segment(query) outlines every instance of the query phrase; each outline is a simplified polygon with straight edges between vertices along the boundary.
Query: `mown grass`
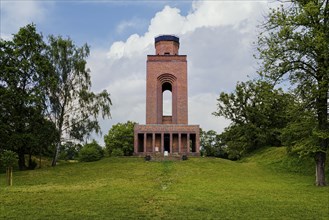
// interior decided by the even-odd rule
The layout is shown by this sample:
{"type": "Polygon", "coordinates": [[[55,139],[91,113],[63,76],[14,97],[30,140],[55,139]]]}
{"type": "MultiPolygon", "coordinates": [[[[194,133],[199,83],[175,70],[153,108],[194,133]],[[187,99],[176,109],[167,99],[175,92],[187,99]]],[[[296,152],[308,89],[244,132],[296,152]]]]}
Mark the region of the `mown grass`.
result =
{"type": "MultiPolygon", "coordinates": [[[[145,162],[142,158],[106,158],[98,162],[86,163],[63,164],[54,168],[46,168],[32,171],[14,172],[14,187],[5,187],[4,175],[0,174],[0,219],[328,219],[329,214],[328,187],[317,188],[313,184],[314,176],[273,169],[255,162],[255,157],[261,157],[269,151],[258,154],[241,163],[214,158],[192,158],[186,161],[145,162]]],[[[279,149],[271,148],[270,155],[281,154],[279,149]]],[[[275,161],[273,157],[266,162],[275,161]]]]}

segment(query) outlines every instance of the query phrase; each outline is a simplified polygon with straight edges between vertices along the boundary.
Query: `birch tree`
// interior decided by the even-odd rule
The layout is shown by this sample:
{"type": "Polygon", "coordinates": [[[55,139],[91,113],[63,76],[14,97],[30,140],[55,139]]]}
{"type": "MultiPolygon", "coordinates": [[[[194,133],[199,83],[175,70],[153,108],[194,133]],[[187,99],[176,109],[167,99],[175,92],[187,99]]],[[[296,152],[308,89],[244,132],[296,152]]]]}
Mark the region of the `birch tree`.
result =
{"type": "Polygon", "coordinates": [[[98,119],[99,115],[103,117],[110,117],[110,111],[111,101],[109,93],[105,90],[99,93],[95,93],[91,91],[91,84],[90,71],[86,66],[86,60],[90,51],[87,43],[81,47],[76,46],[70,38],[65,39],[61,37],[49,36],[49,58],[54,68],[54,73],[57,79],[54,84],[49,86],[48,115],[51,120],[55,123],[59,136],[59,141],[56,146],[55,152],[53,157],[52,166],[56,165],[57,160],[62,143],[68,140],[75,140],[82,141],[84,137],[93,132],[100,133],[100,127],[98,119]]]}

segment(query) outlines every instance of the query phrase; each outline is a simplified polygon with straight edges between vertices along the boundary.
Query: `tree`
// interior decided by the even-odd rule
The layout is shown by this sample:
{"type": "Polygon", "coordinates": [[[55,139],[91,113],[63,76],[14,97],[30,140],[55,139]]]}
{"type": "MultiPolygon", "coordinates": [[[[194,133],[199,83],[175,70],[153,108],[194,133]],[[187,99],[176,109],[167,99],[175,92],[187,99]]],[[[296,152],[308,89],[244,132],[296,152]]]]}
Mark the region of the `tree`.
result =
{"type": "Polygon", "coordinates": [[[99,113],[104,117],[110,117],[110,111],[111,101],[109,95],[105,90],[97,94],[91,91],[90,70],[86,68],[86,58],[89,54],[88,44],[81,47],[75,46],[72,40],[59,37],[49,36],[49,46],[43,40],[42,35],[37,33],[35,25],[31,24],[23,28],[14,36],[12,41],[0,41],[0,66],[1,70],[0,81],[0,129],[1,139],[0,148],[13,150],[19,154],[19,169],[26,169],[24,154],[36,152],[35,148],[44,146],[42,138],[47,136],[47,145],[57,142],[52,164],[56,165],[58,154],[62,143],[68,140],[80,141],[94,131],[99,134],[100,130],[98,119],[99,113]]]}
{"type": "Polygon", "coordinates": [[[104,136],[104,139],[105,145],[110,155],[112,154],[113,150],[118,149],[122,150],[125,156],[129,156],[133,154],[134,150],[134,127],[136,123],[131,121],[127,121],[126,123],[119,123],[115,125],[112,126],[107,135],[104,136]]]}
{"type": "Polygon", "coordinates": [[[92,132],[100,133],[100,128],[98,120],[99,113],[103,118],[110,117],[110,112],[111,100],[106,90],[104,90],[98,94],[91,91],[90,70],[86,66],[86,58],[89,54],[89,46],[86,44],[78,48],[70,38],[64,39],[60,37],[49,36],[49,57],[50,61],[53,66],[55,75],[57,80],[53,84],[49,86],[49,99],[47,103],[47,107],[49,119],[53,121],[58,131],[58,141],[52,162],[52,166],[56,165],[57,160],[62,143],[69,140],[74,140],[81,141],[92,132]]]}
{"type": "Polygon", "coordinates": [[[91,143],[85,144],[81,150],[80,149],[79,155],[79,159],[80,161],[89,162],[100,160],[104,155],[104,153],[102,148],[94,139],[91,143]]]}
{"type": "Polygon", "coordinates": [[[203,131],[201,128],[200,130],[200,140],[201,152],[206,156],[213,156],[223,158],[227,158],[227,155],[225,147],[222,143],[220,137],[221,136],[214,131],[215,130],[203,131]]]}
{"type": "Polygon", "coordinates": [[[250,81],[237,83],[235,91],[231,93],[222,92],[217,100],[218,102],[218,110],[212,114],[218,116],[222,116],[232,121],[231,125],[220,135],[221,142],[226,145],[230,159],[238,159],[244,154],[267,145],[277,146],[281,146],[280,137],[280,129],[284,128],[290,120],[287,113],[288,106],[295,104],[291,95],[285,93],[280,89],[274,89],[272,85],[264,81],[259,80],[257,81],[250,81]]]}
{"type": "Polygon", "coordinates": [[[285,128],[282,129],[280,138],[283,143],[287,148],[289,152],[296,152],[300,154],[300,156],[307,156],[312,149],[316,149],[317,141],[317,137],[312,133],[316,132],[317,125],[316,120],[314,120],[316,116],[314,112],[310,109],[305,108],[304,103],[299,103],[299,105],[295,105],[292,109],[289,110],[290,117],[290,121],[285,128]]]}
{"type": "Polygon", "coordinates": [[[325,186],[325,167],[326,155],[328,148],[329,133],[328,128],[328,99],[329,77],[329,0],[291,0],[287,7],[287,3],[278,8],[271,10],[266,21],[262,26],[263,32],[259,35],[258,44],[259,58],[261,62],[261,66],[260,75],[274,83],[279,83],[287,79],[291,84],[295,86],[295,91],[301,101],[314,112],[314,121],[316,121],[316,127],[311,134],[312,138],[317,140],[315,145],[308,152],[314,156],[316,165],[316,186],[325,186]]]}
{"type": "MultiPolygon", "coordinates": [[[[0,40],[0,67],[1,71],[0,78],[0,132],[1,138],[0,145],[0,149],[9,149],[18,153],[19,159],[19,169],[26,169],[24,154],[33,151],[36,146],[40,147],[44,141],[40,134],[42,134],[49,129],[51,134],[56,132],[51,124],[47,122],[44,117],[44,101],[47,96],[47,86],[52,79],[52,68],[46,54],[47,46],[42,39],[42,35],[37,33],[35,25],[31,24],[20,29],[18,33],[13,35],[13,39],[8,41],[0,40]]],[[[47,140],[52,141],[49,136],[47,140]]]]}
{"type": "Polygon", "coordinates": [[[8,150],[4,150],[0,155],[0,161],[6,169],[6,173],[7,183],[9,186],[12,186],[12,177],[13,167],[17,162],[17,155],[15,152],[8,150]]]}
{"type": "Polygon", "coordinates": [[[76,144],[72,142],[67,142],[61,146],[60,154],[59,158],[61,159],[68,160],[74,160],[78,158],[80,150],[81,150],[83,146],[80,144],[76,144]]]}

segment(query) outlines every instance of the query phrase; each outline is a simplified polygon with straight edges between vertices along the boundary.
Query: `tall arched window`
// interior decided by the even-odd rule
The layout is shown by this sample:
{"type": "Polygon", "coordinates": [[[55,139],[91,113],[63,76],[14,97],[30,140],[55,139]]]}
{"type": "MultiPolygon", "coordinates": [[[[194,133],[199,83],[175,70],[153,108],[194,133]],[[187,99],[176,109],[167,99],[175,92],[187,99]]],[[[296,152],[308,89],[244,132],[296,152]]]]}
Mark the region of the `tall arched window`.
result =
{"type": "Polygon", "coordinates": [[[168,90],[167,90],[163,92],[163,116],[172,116],[172,92],[168,90]]]}
{"type": "Polygon", "coordinates": [[[172,116],[172,85],[169,83],[167,82],[162,85],[162,90],[163,110],[163,116],[172,116]]]}

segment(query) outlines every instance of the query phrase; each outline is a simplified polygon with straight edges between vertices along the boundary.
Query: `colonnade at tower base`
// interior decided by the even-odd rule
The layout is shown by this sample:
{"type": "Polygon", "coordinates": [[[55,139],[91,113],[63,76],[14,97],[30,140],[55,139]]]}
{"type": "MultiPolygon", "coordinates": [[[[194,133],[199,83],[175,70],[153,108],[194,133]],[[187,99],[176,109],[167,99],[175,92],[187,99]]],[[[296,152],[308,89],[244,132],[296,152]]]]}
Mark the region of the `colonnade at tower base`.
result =
{"type": "Polygon", "coordinates": [[[152,124],[142,125],[136,124],[134,130],[134,155],[152,155],[157,153],[161,153],[168,152],[169,155],[177,154],[181,155],[200,156],[199,148],[200,150],[199,142],[200,144],[199,136],[200,130],[198,125],[162,124],[152,124]]]}

